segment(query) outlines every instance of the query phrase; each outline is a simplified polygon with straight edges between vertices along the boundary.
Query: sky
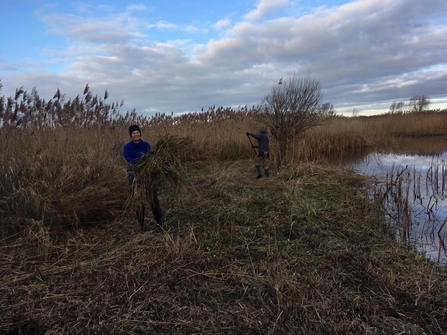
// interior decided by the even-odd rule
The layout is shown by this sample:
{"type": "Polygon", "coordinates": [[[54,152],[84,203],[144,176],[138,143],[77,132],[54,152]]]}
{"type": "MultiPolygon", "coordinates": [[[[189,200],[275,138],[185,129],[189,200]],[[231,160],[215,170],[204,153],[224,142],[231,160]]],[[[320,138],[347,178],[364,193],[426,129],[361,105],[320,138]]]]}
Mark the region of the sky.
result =
{"type": "Polygon", "coordinates": [[[206,110],[211,106],[233,107],[258,105],[280,80],[310,76],[319,81],[324,95],[324,102],[332,103],[338,115],[368,115],[385,113],[393,102],[406,101],[416,95],[429,96],[432,108],[447,108],[447,2],[443,0],[221,0],[167,0],[137,1],[2,0],[0,27],[0,64],[1,96],[12,97],[19,86],[30,92],[35,87],[42,99],[50,100],[58,88],[67,100],[82,94],[87,83],[94,95],[102,96],[108,90],[108,102],[123,101],[122,112],[135,109],[137,113],[150,116],[156,113],[177,114],[206,110]]]}

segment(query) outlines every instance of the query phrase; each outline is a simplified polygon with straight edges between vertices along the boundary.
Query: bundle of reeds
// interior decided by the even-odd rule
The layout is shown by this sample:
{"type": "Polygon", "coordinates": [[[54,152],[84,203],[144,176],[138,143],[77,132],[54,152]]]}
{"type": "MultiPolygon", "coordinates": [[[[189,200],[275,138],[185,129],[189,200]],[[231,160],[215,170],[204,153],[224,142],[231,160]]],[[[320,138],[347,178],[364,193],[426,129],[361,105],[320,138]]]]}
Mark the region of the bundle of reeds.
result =
{"type": "Polygon", "coordinates": [[[154,217],[158,225],[163,226],[163,211],[159,195],[159,190],[161,185],[163,197],[173,189],[177,189],[179,185],[183,184],[185,172],[183,166],[191,141],[187,138],[167,135],[157,141],[153,150],[142,158],[139,163],[132,167],[134,176],[131,187],[132,192],[129,198],[132,207],[137,210],[137,216],[139,219],[142,230],[145,231],[144,216],[145,206],[150,205],[154,217]]]}
{"type": "Polygon", "coordinates": [[[154,150],[143,157],[134,167],[134,171],[138,183],[146,185],[153,185],[156,179],[161,179],[174,185],[177,185],[183,181],[184,171],[183,163],[188,159],[188,152],[191,141],[189,138],[176,136],[167,135],[164,137],[159,139],[154,146],[154,150]]]}

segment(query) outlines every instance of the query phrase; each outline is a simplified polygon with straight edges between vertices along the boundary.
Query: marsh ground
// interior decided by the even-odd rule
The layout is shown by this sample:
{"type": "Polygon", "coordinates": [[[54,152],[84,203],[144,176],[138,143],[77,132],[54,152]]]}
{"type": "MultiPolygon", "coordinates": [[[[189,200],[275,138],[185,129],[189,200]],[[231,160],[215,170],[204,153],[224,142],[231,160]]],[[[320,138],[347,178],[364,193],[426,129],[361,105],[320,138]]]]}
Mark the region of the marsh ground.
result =
{"type": "Polygon", "coordinates": [[[364,179],[346,170],[309,163],[274,171],[271,177],[257,180],[251,160],[215,161],[186,164],[184,186],[163,193],[166,223],[165,231],[158,230],[149,217],[150,231],[140,234],[133,213],[125,210],[116,220],[105,223],[66,228],[47,227],[36,219],[26,229],[4,243],[1,249],[0,306],[0,332],[14,334],[447,334],[447,283],[445,273],[412,250],[395,242],[381,215],[362,192],[364,179]]]}

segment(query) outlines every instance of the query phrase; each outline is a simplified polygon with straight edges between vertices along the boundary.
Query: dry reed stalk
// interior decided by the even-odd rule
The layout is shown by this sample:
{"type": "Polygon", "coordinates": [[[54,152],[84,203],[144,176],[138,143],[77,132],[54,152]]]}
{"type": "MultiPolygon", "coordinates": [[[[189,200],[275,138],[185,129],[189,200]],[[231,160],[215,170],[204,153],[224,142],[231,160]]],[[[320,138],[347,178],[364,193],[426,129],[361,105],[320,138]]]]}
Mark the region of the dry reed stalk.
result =
{"type": "Polygon", "coordinates": [[[410,183],[407,178],[405,185],[405,194],[404,198],[399,201],[403,201],[403,207],[402,205],[403,213],[403,233],[402,231],[404,241],[409,242],[410,240],[410,231],[412,227],[413,222],[412,221],[411,213],[411,209],[409,206],[409,195],[410,183]]]}
{"type": "Polygon", "coordinates": [[[446,171],[445,162],[446,161],[442,160],[441,165],[441,193],[443,197],[445,193],[445,187],[446,175],[446,171]]]}

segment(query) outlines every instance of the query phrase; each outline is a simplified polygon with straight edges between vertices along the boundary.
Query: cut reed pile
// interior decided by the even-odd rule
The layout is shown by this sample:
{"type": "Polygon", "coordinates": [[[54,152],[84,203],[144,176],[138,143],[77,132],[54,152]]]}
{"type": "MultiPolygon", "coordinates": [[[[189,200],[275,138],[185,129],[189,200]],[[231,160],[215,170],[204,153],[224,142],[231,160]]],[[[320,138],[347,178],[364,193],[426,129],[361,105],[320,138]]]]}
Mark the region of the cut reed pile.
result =
{"type": "Polygon", "coordinates": [[[184,170],[184,163],[189,160],[191,160],[190,150],[191,140],[188,138],[184,138],[176,136],[170,136],[168,135],[157,140],[151,152],[140,160],[139,160],[134,169],[137,176],[141,177],[141,182],[144,184],[149,185],[153,183],[155,178],[163,179],[166,181],[176,185],[183,179],[184,170]]]}
{"type": "Polygon", "coordinates": [[[256,180],[252,161],[198,162],[185,165],[187,187],[178,190],[165,214],[166,232],[155,230],[142,234],[136,232],[136,222],[123,219],[101,226],[72,230],[50,230],[35,220],[12,244],[2,247],[0,261],[2,272],[0,279],[0,332],[48,334],[292,334],[445,334],[447,330],[447,284],[444,273],[415,252],[395,243],[382,219],[371,216],[371,205],[360,191],[363,180],[348,171],[309,164],[286,168],[267,179],[256,180]]]}
{"type": "Polygon", "coordinates": [[[153,147],[153,150],[141,158],[138,162],[131,167],[133,176],[131,187],[132,191],[128,198],[127,209],[134,212],[140,210],[139,206],[144,205],[148,208],[151,207],[154,216],[159,224],[163,225],[163,207],[169,206],[169,200],[170,194],[178,192],[179,188],[184,187],[185,179],[185,172],[184,163],[191,159],[190,148],[191,139],[175,136],[165,136],[157,141],[153,147]]]}

